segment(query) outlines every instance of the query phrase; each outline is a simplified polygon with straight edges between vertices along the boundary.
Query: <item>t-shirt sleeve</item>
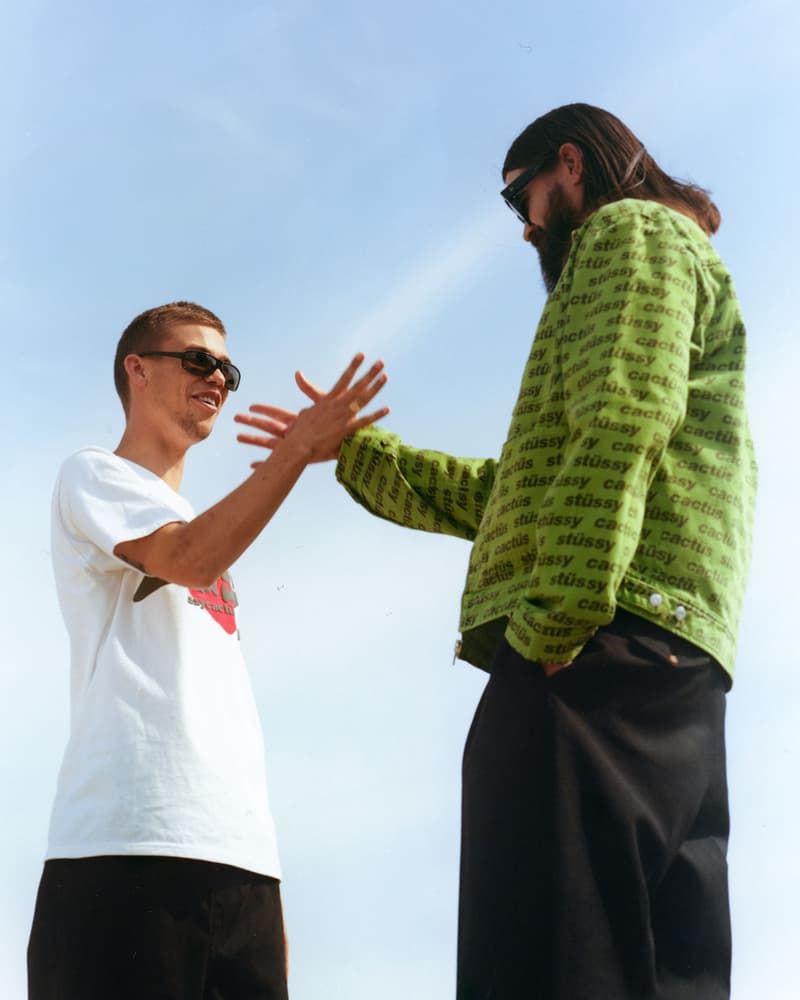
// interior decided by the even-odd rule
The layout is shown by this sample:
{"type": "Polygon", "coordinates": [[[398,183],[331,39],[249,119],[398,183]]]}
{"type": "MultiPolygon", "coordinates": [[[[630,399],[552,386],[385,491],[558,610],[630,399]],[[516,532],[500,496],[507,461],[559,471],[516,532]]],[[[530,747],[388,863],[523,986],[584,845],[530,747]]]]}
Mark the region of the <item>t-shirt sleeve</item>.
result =
{"type": "Polygon", "coordinates": [[[86,450],[72,455],[63,465],[55,488],[54,499],[54,516],[61,519],[64,531],[85,562],[99,571],[111,571],[131,567],[113,554],[115,546],[124,541],[145,537],[166,524],[189,519],[188,504],[154,475],[152,481],[136,473],[125,461],[109,453],[86,450]]]}

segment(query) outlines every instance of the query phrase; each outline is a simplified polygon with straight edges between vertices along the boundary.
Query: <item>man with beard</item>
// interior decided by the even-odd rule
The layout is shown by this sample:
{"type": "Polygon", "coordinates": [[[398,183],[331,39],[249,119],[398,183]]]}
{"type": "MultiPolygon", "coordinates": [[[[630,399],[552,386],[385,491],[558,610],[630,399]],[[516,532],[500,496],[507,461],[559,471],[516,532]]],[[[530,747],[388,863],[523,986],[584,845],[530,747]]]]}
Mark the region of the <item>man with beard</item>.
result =
{"type": "MultiPolygon", "coordinates": [[[[725,854],[729,836],[723,719],[749,558],[756,472],[744,403],[744,329],[729,275],[707,239],[719,226],[719,213],[705,191],[667,176],[624,123],[601,109],[578,103],[554,110],[531,123],[510,146],[504,165],[504,198],[523,223],[523,237],[537,249],[548,294],[500,459],[465,459],[408,447],[384,429],[370,428],[345,440],[338,452],[337,476],[354,498],[371,512],[405,526],[459,536],[474,541],[462,601],[460,657],[491,673],[467,740],[464,758],[457,993],[459,1000],[722,1000],[730,995],[730,933],[725,854]]],[[[272,447],[292,425],[291,414],[239,418],[272,435],[242,439],[272,447]]],[[[299,385],[315,401],[322,393],[300,375],[299,385]]]]}
{"type": "Polygon", "coordinates": [[[285,1000],[287,991],[278,855],[267,792],[260,723],[239,641],[238,602],[228,568],[259,536],[310,462],[336,448],[342,438],[389,411],[357,416],[384,385],[380,362],[356,379],[363,356],[356,356],[327,397],[303,411],[270,459],[223,499],[198,516],[178,492],[188,449],[208,436],[228,395],[239,387],[240,373],[227,354],[225,327],[213,313],[191,302],[177,302],[145,311],[128,325],[117,346],[113,375],[127,421],[118,449],[85,448],[65,460],[53,496],[52,544],[57,590],[71,645],[71,725],[52,812],[47,857],[39,889],[28,951],[29,1000],[171,1000],[207,997],[285,1000]]]}

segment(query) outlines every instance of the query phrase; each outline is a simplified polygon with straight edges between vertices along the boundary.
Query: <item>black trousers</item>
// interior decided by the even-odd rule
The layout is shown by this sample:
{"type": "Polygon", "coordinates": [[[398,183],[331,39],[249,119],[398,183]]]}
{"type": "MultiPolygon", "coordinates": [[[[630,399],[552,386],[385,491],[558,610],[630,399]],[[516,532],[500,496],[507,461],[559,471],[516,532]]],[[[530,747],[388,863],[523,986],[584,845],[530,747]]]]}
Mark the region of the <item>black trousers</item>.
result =
{"type": "Polygon", "coordinates": [[[468,736],[463,765],[462,841],[457,1000],[725,1000],[729,995],[731,949],[726,856],[729,829],[724,739],[726,674],[699,649],[635,616],[621,611],[610,626],[599,631],[572,665],[549,678],[503,641],[468,736]]]}
{"type": "Polygon", "coordinates": [[[221,864],[173,858],[109,856],[46,862],[40,884],[28,951],[29,1000],[286,1000],[285,944],[278,880],[221,864]]]}

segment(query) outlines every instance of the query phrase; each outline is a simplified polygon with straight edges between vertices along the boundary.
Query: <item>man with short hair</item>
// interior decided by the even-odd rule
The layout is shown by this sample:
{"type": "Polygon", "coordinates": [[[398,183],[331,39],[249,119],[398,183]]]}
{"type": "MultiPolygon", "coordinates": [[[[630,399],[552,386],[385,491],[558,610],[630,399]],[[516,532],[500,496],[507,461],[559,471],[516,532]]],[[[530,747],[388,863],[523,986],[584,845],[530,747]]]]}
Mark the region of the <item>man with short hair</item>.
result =
{"type": "Polygon", "coordinates": [[[38,894],[28,954],[30,1000],[204,1000],[283,1000],[287,994],[279,861],[268,797],[260,723],[239,644],[236,592],[228,570],[268,523],[309,462],[337,447],[344,435],[367,426],[388,410],[358,416],[386,382],[380,361],[357,379],[363,356],[354,358],[327,398],[301,412],[279,448],[230,494],[198,517],[179,492],[187,449],[208,436],[229,393],[239,388],[240,372],[228,357],[224,325],[213,313],[192,303],[179,302],[146,311],[131,323],[119,341],[113,373],[127,420],[118,449],[86,448],[69,457],[60,471],[53,498],[52,549],[58,595],[71,646],[71,726],[52,813],[46,862],[38,894]]]}
{"type": "MultiPolygon", "coordinates": [[[[744,400],[745,331],[729,274],[708,241],[720,217],[705,191],[667,176],[620,119],[588,104],[573,104],[550,112],[529,125],[510,147],[503,168],[504,198],[523,223],[523,237],[538,251],[548,296],[499,460],[464,459],[406,446],[395,435],[373,427],[346,439],[338,453],[337,476],[354,498],[373,513],[409,527],[452,534],[474,541],[462,601],[460,657],[491,673],[467,740],[464,758],[458,965],[458,1000],[722,1000],[729,996],[730,938],[726,867],[728,819],[724,740],[725,693],[730,685],[749,556],[756,472],[744,400]]],[[[241,418],[272,436],[242,438],[269,447],[282,439],[285,423],[241,418]]],[[[323,394],[301,376],[300,385],[314,401],[323,394]]]]}

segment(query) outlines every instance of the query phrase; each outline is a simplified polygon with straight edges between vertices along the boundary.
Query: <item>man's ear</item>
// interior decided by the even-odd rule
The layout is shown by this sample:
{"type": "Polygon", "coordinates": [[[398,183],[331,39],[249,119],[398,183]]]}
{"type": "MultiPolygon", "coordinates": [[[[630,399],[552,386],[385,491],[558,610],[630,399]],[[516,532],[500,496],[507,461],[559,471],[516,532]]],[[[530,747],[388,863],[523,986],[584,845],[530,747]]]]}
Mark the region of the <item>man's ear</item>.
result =
{"type": "Polygon", "coordinates": [[[147,378],[142,359],[138,354],[128,354],[123,361],[123,366],[128,378],[130,389],[141,388],[147,384],[147,378]]]}
{"type": "Polygon", "coordinates": [[[572,183],[576,186],[582,183],[584,162],[582,152],[578,146],[568,142],[561,145],[559,149],[559,163],[563,166],[562,175],[568,183],[572,183]]]}

